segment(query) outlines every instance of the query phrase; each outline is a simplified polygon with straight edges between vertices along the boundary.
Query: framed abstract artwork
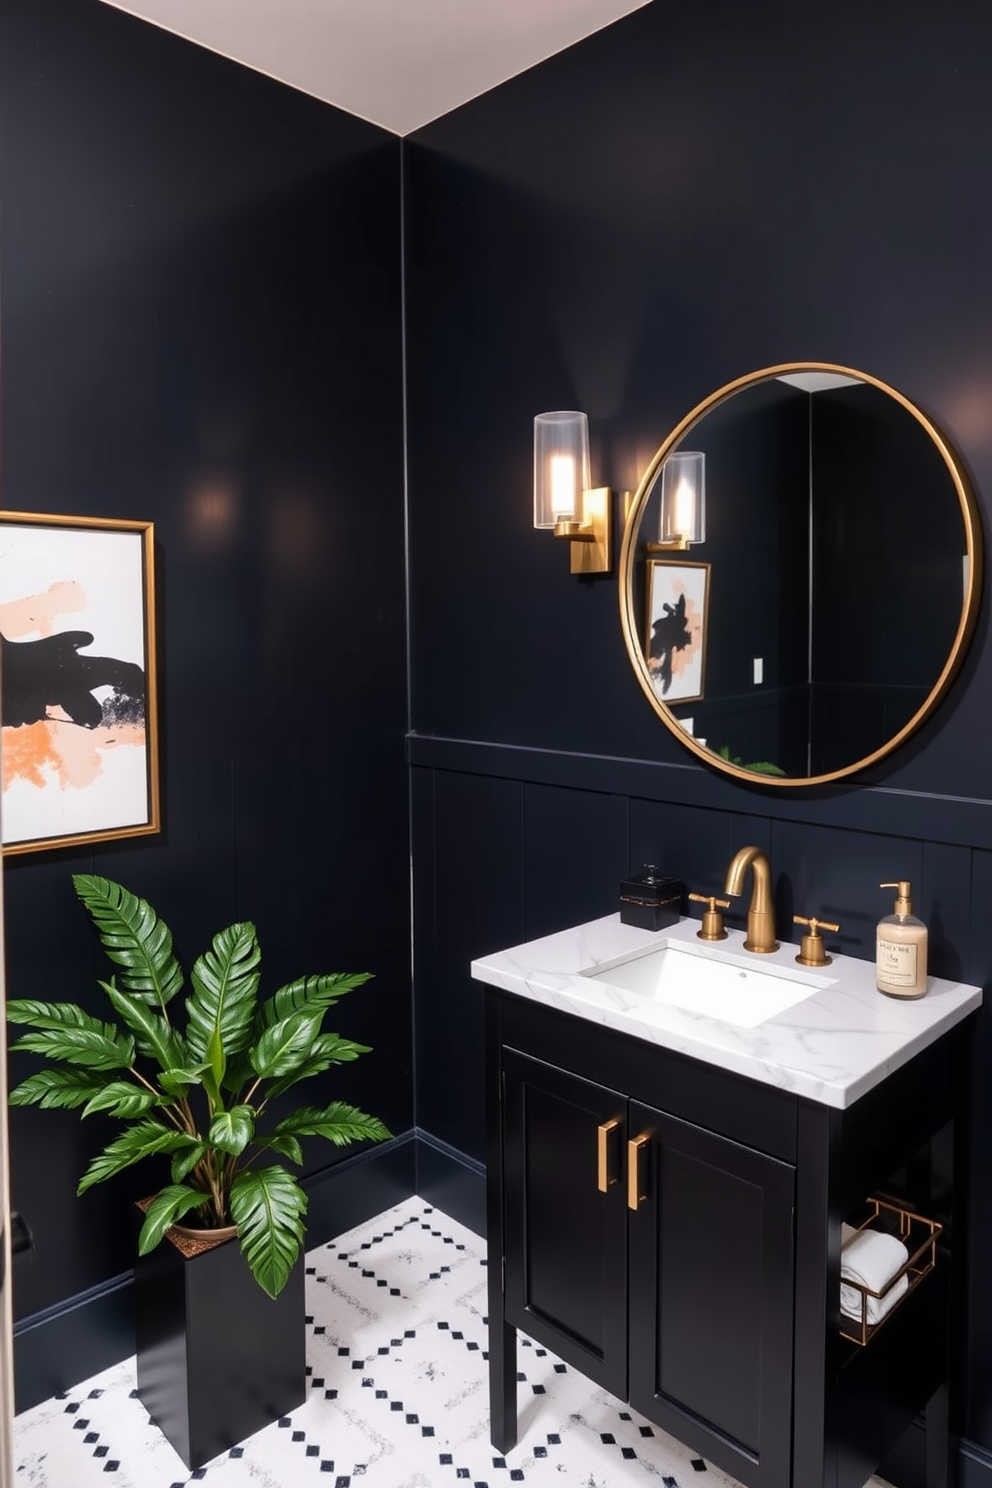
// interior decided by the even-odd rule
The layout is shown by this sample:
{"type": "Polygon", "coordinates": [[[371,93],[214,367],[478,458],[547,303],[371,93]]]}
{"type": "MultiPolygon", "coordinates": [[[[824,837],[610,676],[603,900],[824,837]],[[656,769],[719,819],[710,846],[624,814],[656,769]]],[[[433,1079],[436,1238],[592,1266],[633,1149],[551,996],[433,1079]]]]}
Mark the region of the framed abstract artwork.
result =
{"type": "Polygon", "coordinates": [[[154,613],[153,530],[152,523],[6,512],[0,514],[0,759],[2,770],[0,821],[4,854],[23,853],[159,831],[154,613]]]}
{"type": "Polygon", "coordinates": [[[703,700],[710,568],[709,563],[696,563],[648,560],[646,650],[647,664],[655,690],[660,700],[669,703],[703,700]]]}

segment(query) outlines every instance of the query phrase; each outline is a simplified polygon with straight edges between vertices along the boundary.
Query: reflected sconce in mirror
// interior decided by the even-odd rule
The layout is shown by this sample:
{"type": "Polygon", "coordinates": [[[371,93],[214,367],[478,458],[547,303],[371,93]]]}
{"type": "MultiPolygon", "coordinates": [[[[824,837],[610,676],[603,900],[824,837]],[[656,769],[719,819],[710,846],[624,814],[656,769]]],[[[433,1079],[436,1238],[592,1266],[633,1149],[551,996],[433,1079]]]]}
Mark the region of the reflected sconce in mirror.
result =
{"type": "Polygon", "coordinates": [[[663,467],[660,500],[659,540],[645,543],[646,550],[651,553],[684,552],[692,545],[705,542],[705,453],[700,451],[677,451],[668,456],[663,467]]]}
{"type": "Polygon", "coordinates": [[[534,527],[540,529],[552,529],[555,536],[569,539],[571,546],[571,573],[576,574],[600,574],[609,572],[611,565],[610,522],[610,488],[591,488],[587,416],[579,411],[555,411],[536,415],[534,423],[534,527]]]}

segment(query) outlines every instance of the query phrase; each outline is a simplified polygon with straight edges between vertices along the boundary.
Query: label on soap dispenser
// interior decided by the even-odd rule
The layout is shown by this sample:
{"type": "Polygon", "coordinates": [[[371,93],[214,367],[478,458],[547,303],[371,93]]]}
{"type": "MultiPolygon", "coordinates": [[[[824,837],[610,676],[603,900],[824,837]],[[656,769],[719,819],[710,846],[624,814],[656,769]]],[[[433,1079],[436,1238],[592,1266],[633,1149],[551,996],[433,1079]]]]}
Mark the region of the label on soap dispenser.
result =
{"type": "Polygon", "coordinates": [[[877,979],[895,987],[915,987],[917,983],[918,955],[918,946],[914,943],[902,943],[889,940],[878,934],[876,942],[876,965],[877,979]]]}

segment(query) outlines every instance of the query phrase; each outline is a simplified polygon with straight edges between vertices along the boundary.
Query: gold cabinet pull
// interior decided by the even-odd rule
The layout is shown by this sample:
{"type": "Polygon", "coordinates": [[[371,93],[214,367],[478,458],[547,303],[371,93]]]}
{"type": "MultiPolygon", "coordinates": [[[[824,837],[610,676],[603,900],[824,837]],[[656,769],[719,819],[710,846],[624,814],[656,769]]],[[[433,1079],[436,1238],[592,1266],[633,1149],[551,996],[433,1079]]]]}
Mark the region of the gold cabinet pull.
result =
{"type": "Polygon", "coordinates": [[[646,1195],[641,1192],[639,1161],[641,1150],[651,1141],[651,1132],[641,1134],[628,1142],[628,1208],[635,1212],[646,1195]]]}
{"type": "Polygon", "coordinates": [[[610,1176],[609,1169],[609,1147],[611,1134],[619,1129],[619,1119],[611,1119],[599,1125],[597,1131],[598,1144],[597,1148],[598,1162],[598,1188],[600,1192],[605,1193],[611,1185],[618,1181],[616,1176],[610,1176]]]}

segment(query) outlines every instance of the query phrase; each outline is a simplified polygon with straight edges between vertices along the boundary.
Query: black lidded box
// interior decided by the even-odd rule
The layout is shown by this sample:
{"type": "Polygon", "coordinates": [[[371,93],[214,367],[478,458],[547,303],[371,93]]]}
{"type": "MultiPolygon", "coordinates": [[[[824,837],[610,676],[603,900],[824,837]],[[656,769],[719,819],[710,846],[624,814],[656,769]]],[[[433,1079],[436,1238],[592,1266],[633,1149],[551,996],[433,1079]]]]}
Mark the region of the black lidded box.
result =
{"type": "Polygon", "coordinates": [[[639,873],[620,882],[620,918],[622,923],[653,931],[662,929],[677,923],[683,912],[684,886],[682,881],[672,877],[663,876],[655,865],[645,864],[639,873]]]}

